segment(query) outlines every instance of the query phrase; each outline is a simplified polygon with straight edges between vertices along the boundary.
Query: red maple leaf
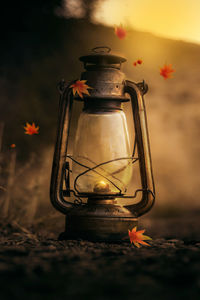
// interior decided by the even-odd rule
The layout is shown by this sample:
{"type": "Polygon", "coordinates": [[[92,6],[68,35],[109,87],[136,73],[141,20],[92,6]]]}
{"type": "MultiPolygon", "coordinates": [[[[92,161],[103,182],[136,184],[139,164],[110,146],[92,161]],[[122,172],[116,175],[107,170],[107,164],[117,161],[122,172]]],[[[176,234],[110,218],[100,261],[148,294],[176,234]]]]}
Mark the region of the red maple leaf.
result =
{"type": "Polygon", "coordinates": [[[77,80],[75,83],[70,86],[70,88],[72,88],[73,93],[74,97],[76,93],[82,98],[83,98],[83,94],[90,95],[88,91],[88,89],[92,89],[92,88],[85,84],[86,80],[77,80]]]}
{"type": "Polygon", "coordinates": [[[24,126],[25,132],[25,134],[31,135],[36,134],[40,133],[38,132],[39,130],[39,126],[36,127],[34,122],[33,124],[32,122],[32,125],[27,122],[25,128],[24,126]]]}
{"type": "Polygon", "coordinates": [[[126,30],[122,27],[122,25],[115,27],[115,33],[118,38],[122,40],[123,39],[125,38],[127,34],[126,30]]]}
{"type": "Polygon", "coordinates": [[[160,75],[163,76],[164,79],[167,79],[172,77],[172,73],[176,71],[173,69],[171,64],[167,65],[165,63],[164,67],[160,68],[160,75]]]}
{"type": "Polygon", "coordinates": [[[129,238],[130,238],[130,242],[134,244],[135,246],[139,248],[140,246],[139,244],[150,246],[150,245],[143,241],[146,240],[152,240],[151,238],[145,235],[142,234],[146,231],[144,230],[137,231],[137,227],[135,227],[131,230],[133,231],[128,230],[129,238]]]}
{"type": "Polygon", "coordinates": [[[137,64],[141,65],[143,61],[140,59],[136,60],[138,61],[133,62],[133,66],[137,66],[137,64]]]}
{"type": "Polygon", "coordinates": [[[138,58],[137,63],[141,65],[143,61],[140,59],[139,60],[138,58]]]}

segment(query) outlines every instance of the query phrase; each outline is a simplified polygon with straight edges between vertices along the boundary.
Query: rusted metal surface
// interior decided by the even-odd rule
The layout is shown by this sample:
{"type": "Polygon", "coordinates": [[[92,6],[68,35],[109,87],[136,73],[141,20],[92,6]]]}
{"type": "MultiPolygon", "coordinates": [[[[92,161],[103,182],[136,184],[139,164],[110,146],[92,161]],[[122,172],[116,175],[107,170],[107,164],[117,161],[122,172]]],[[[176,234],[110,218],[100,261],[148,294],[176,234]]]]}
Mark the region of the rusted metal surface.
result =
{"type": "Polygon", "coordinates": [[[63,196],[62,189],[63,184],[64,168],[66,165],[66,160],[68,141],[69,130],[69,126],[71,114],[73,100],[71,95],[71,91],[69,88],[70,83],[67,87],[63,88],[63,91],[61,95],[60,102],[60,106],[58,120],[57,138],[55,148],[53,162],[51,179],[50,192],[50,198],[52,203],[54,207],[63,213],[65,213],[71,208],[73,204],[65,200],[63,196]]]}
{"type": "Polygon", "coordinates": [[[127,101],[129,100],[125,97],[124,90],[124,83],[125,77],[124,73],[117,69],[113,68],[106,67],[104,68],[99,68],[99,66],[96,66],[96,69],[86,71],[81,74],[81,79],[83,80],[87,80],[87,84],[93,88],[93,89],[90,90],[90,96],[87,96],[88,99],[101,98],[109,99],[113,99],[116,101],[127,101]]]}
{"type": "MultiPolygon", "coordinates": [[[[139,84],[139,87],[134,83],[130,81],[126,81],[125,92],[129,93],[131,97],[135,128],[136,140],[139,160],[141,181],[143,190],[142,193],[142,198],[140,202],[136,204],[127,206],[126,207],[137,214],[138,217],[149,211],[153,205],[155,198],[155,190],[153,176],[151,159],[149,139],[147,124],[146,112],[143,97],[141,90],[140,91],[141,86],[139,84]]],[[[142,89],[144,92],[147,88],[146,89],[144,83],[142,89]]]]}

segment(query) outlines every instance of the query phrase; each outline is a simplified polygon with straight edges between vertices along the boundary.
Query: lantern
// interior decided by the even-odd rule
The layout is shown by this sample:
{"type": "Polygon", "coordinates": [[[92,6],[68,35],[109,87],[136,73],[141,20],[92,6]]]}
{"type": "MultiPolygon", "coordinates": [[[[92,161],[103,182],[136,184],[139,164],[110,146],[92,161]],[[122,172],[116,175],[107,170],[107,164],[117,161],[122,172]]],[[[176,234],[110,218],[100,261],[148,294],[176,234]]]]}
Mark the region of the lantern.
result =
{"type": "Polygon", "coordinates": [[[67,84],[63,81],[59,84],[60,98],[57,138],[53,162],[50,193],[51,201],[55,208],[66,215],[66,227],[65,232],[61,234],[61,239],[80,238],[94,240],[119,240],[127,236],[127,231],[137,225],[138,217],[149,211],[154,203],[155,195],[146,115],[143,97],[148,88],[145,82],[137,83],[125,80],[125,76],[121,69],[121,64],[127,60],[123,57],[112,54],[109,47],[96,47],[89,55],[80,57],[80,61],[84,64],[85,71],[81,75],[81,80],[85,80],[91,88],[88,95],[84,95],[83,99],[73,95],[71,86],[73,82],[67,84]],[[73,154],[69,153],[69,136],[73,102],[83,100],[83,109],[78,120],[76,133],[73,139],[73,154]],[[122,108],[122,102],[132,101],[132,113],[135,132],[135,142],[132,150],[130,143],[130,137],[133,133],[128,131],[126,116],[122,108]],[[127,188],[131,180],[136,160],[138,160],[141,185],[133,194],[127,194],[127,188]],[[122,206],[122,199],[135,199],[138,193],[142,195],[138,202],[122,206]]]}

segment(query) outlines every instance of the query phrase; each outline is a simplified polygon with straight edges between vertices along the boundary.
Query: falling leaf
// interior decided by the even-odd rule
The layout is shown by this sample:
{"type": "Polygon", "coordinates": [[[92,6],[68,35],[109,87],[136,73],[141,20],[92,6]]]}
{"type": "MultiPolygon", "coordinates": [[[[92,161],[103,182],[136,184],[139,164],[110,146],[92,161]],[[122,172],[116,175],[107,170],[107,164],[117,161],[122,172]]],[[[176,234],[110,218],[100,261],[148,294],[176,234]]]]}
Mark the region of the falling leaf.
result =
{"type": "Polygon", "coordinates": [[[141,65],[143,61],[140,59],[136,60],[138,61],[133,62],[133,66],[137,66],[137,64],[141,65]]]}
{"type": "Polygon", "coordinates": [[[32,125],[27,122],[25,128],[24,126],[25,132],[25,134],[31,135],[36,134],[40,133],[38,132],[39,130],[39,126],[36,127],[34,122],[33,124],[32,122],[32,125]]]}
{"type": "Polygon", "coordinates": [[[167,65],[165,64],[163,68],[160,68],[160,75],[163,76],[164,79],[167,79],[172,77],[172,73],[176,71],[173,69],[172,70],[172,66],[171,64],[167,65]]]}
{"type": "Polygon", "coordinates": [[[136,61],[138,62],[136,63],[141,65],[143,61],[140,59],[139,59],[136,61]]]}
{"type": "Polygon", "coordinates": [[[146,231],[144,230],[137,231],[137,227],[134,227],[131,232],[129,229],[128,232],[131,244],[132,243],[134,243],[135,246],[139,248],[140,246],[139,244],[150,246],[150,245],[143,241],[146,240],[152,240],[151,238],[145,235],[142,234],[146,231]]]}
{"type": "Polygon", "coordinates": [[[16,144],[12,144],[11,143],[10,148],[15,148],[16,146],[16,144]]]}
{"type": "Polygon", "coordinates": [[[115,33],[118,38],[122,40],[123,39],[126,37],[127,33],[125,29],[124,29],[122,25],[115,27],[115,33]]]}
{"type": "Polygon", "coordinates": [[[86,80],[77,80],[75,83],[70,86],[71,89],[72,87],[73,94],[75,96],[76,92],[82,99],[83,97],[82,93],[83,94],[90,95],[88,91],[88,89],[92,89],[92,88],[85,84],[86,80]]]}

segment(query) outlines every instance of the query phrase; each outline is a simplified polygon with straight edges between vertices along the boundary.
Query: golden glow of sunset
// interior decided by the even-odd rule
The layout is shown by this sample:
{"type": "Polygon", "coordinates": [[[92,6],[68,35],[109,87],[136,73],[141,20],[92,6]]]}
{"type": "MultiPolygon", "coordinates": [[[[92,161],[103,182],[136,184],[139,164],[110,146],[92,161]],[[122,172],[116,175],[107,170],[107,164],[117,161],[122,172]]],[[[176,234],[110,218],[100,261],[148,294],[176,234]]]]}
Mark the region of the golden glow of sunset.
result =
{"type": "Polygon", "coordinates": [[[200,0],[105,0],[103,1],[99,1],[99,5],[94,14],[94,21],[97,22],[112,26],[122,24],[125,26],[142,31],[150,32],[159,36],[176,39],[200,43],[200,0]]]}

